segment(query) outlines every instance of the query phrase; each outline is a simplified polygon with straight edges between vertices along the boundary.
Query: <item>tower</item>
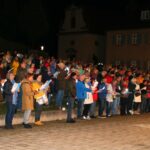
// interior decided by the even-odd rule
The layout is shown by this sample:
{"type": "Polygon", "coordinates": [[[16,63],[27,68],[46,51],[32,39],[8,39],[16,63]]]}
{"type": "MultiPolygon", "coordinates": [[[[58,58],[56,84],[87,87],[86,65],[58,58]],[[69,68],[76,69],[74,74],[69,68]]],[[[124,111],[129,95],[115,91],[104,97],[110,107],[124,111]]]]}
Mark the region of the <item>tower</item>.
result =
{"type": "Polygon", "coordinates": [[[100,43],[105,43],[101,41],[103,40],[99,34],[91,33],[87,26],[87,25],[84,19],[83,10],[81,7],[78,7],[74,5],[72,5],[66,10],[65,15],[65,16],[63,24],[59,32],[58,45],[58,57],[63,59],[67,59],[74,60],[72,59],[80,60],[84,62],[91,62],[93,57],[93,55],[98,56],[99,56],[100,52],[99,51],[102,44],[100,43]]]}

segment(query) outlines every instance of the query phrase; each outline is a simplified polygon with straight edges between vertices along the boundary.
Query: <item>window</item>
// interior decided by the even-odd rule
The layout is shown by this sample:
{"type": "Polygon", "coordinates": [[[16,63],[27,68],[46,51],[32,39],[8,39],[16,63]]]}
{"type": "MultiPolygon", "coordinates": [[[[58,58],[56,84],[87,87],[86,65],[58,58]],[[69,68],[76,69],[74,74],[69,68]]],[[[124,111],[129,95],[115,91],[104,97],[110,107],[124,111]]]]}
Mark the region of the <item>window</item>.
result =
{"type": "Polygon", "coordinates": [[[137,33],[133,33],[132,36],[131,40],[131,44],[136,45],[137,43],[137,33]]]}
{"type": "Polygon", "coordinates": [[[148,33],[144,33],[143,37],[144,35],[144,39],[143,39],[145,44],[148,44],[149,42],[149,34],[148,33]]]}
{"type": "Polygon", "coordinates": [[[73,40],[71,40],[70,43],[70,45],[73,45],[71,46],[75,45],[75,41],[73,40]]]}
{"type": "Polygon", "coordinates": [[[76,26],[76,20],[75,16],[72,16],[71,19],[71,27],[73,30],[76,26]]]}
{"type": "Polygon", "coordinates": [[[141,12],[141,19],[142,21],[146,20],[150,20],[150,10],[145,10],[141,12]]]}
{"type": "Polygon", "coordinates": [[[131,38],[131,44],[134,45],[141,44],[142,37],[140,33],[132,33],[131,38]]]}
{"type": "Polygon", "coordinates": [[[113,35],[112,40],[112,44],[118,46],[123,46],[125,43],[125,35],[120,33],[113,35]]]}
{"type": "Polygon", "coordinates": [[[122,34],[117,34],[116,37],[116,45],[121,45],[122,39],[122,34]]]}
{"type": "Polygon", "coordinates": [[[99,43],[96,39],[95,44],[95,46],[99,46],[99,43]]]}

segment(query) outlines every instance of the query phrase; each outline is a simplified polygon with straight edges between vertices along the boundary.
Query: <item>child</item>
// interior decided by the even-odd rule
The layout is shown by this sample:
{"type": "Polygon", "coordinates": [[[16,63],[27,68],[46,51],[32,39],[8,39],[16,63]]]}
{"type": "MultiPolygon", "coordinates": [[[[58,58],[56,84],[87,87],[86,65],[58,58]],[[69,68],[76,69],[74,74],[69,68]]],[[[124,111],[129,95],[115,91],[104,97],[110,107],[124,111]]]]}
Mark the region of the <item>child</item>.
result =
{"type": "Polygon", "coordinates": [[[36,75],[34,77],[34,82],[32,84],[32,90],[33,90],[35,94],[34,97],[36,101],[36,105],[35,118],[35,125],[36,125],[40,126],[44,124],[40,121],[41,114],[42,112],[42,108],[43,104],[48,104],[47,91],[50,81],[48,81],[44,84],[42,84],[42,75],[40,74],[36,75]]]}
{"type": "Polygon", "coordinates": [[[112,85],[113,84],[107,81],[106,86],[107,86],[107,90],[106,101],[106,117],[110,117],[111,115],[113,101],[114,93],[112,85]]]}
{"type": "Polygon", "coordinates": [[[91,84],[92,83],[91,89],[92,87],[93,95],[92,93],[93,98],[93,102],[91,106],[90,115],[91,118],[96,118],[95,113],[96,104],[98,100],[98,81],[96,80],[92,80],[91,84]]]}
{"type": "MultiPolygon", "coordinates": [[[[86,99],[84,101],[84,106],[83,115],[83,119],[86,120],[86,119],[89,120],[91,119],[89,115],[90,107],[91,109],[91,104],[93,103],[93,99],[92,92],[86,92],[86,99]]],[[[84,80],[85,84],[85,87],[89,89],[91,88],[89,84],[90,82],[90,78],[85,78],[85,82],[84,80]]]]}

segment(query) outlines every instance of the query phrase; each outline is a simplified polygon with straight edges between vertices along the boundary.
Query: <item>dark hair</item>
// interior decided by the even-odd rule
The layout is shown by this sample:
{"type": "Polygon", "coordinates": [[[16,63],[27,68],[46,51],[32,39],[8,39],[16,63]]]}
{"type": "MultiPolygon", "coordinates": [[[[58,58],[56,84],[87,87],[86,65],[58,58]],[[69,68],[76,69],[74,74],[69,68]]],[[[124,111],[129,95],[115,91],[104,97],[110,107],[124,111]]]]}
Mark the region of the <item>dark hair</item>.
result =
{"type": "Polygon", "coordinates": [[[73,71],[70,76],[72,78],[76,75],[75,71],[74,73],[73,71]]]}
{"type": "Polygon", "coordinates": [[[34,74],[33,79],[35,80],[40,76],[42,76],[42,74],[40,73],[38,74],[34,74]]]}
{"type": "Polygon", "coordinates": [[[27,79],[31,77],[32,76],[34,75],[31,73],[27,73],[25,77],[27,79]]]}

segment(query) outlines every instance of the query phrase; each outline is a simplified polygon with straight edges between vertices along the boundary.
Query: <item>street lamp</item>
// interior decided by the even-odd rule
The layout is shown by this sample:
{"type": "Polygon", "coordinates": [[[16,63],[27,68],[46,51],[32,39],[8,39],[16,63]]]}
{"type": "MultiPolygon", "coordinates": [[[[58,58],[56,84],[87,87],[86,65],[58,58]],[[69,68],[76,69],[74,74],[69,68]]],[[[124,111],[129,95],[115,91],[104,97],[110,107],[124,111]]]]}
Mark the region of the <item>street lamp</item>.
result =
{"type": "Polygon", "coordinates": [[[41,46],[41,51],[45,50],[44,49],[44,46],[41,46]]]}

